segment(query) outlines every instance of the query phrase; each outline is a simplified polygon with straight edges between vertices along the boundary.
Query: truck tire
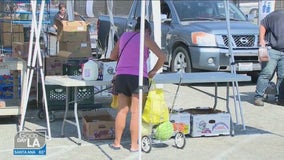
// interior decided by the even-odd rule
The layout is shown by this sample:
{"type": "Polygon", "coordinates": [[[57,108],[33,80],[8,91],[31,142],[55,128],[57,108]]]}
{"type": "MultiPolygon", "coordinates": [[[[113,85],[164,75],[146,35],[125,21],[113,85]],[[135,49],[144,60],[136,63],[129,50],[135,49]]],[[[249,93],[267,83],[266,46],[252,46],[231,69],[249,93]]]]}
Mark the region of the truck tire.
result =
{"type": "Polygon", "coordinates": [[[189,57],[189,53],[187,49],[186,48],[182,46],[178,46],[173,52],[173,57],[170,65],[171,71],[171,72],[175,72],[182,71],[182,72],[187,73],[192,72],[191,61],[189,57]]]}

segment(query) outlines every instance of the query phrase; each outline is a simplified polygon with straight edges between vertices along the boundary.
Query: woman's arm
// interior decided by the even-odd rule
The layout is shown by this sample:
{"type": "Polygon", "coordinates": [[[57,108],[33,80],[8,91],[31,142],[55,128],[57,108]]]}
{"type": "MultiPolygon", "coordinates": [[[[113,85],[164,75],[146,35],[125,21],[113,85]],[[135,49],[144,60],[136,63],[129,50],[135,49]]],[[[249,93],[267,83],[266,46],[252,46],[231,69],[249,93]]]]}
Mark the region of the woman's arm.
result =
{"type": "Polygon", "coordinates": [[[265,40],[266,28],[262,25],[260,25],[259,32],[259,44],[261,47],[265,47],[266,41],[265,40]]]}
{"type": "Polygon", "coordinates": [[[111,60],[116,60],[114,61],[118,60],[119,50],[119,43],[117,42],[111,52],[110,57],[111,60]]]}
{"type": "Polygon", "coordinates": [[[151,39],[150,36],[146,35],[145,36],[145,45],[156,55],[158,59],[156,63],[152,69],[148,74],[149,78],[152,78],[158,71],[163,66],[166,59],[165,55],[156,43],[156,42],[151,39]]]}

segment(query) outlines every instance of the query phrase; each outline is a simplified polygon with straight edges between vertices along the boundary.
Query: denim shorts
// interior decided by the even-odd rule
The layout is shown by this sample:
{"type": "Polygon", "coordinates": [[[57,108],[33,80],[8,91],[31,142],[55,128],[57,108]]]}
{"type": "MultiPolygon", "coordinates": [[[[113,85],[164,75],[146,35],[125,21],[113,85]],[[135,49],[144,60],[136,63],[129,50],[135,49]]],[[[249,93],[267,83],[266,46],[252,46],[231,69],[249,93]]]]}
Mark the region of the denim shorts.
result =
{"type": "MultiPolygon", "coordinates": [[[[115,85],[115,90],[118,94],[121,93],[129,97],[131,97],[132,94],[139,94],[139,76],[133,75],[118,75],[116,76],[115,85]]],[[[143,78],[143,93],[147,93],[149,89],[149,82],[148,78],[144,77],[143,78]]]]}

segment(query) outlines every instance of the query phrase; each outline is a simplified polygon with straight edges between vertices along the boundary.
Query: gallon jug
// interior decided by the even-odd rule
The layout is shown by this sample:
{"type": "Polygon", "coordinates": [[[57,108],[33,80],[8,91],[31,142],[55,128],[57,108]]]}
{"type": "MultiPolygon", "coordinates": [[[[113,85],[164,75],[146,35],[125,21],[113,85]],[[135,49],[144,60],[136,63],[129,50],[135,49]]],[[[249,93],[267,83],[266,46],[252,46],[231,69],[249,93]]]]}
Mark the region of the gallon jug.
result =
{"type": "Polygon", "coordinates": [[[85,63],[83,64],[82,69],[82,79],[85,80],[97,80],[98,78],[98,64],[92,60],[90,59],[85,63]]]}

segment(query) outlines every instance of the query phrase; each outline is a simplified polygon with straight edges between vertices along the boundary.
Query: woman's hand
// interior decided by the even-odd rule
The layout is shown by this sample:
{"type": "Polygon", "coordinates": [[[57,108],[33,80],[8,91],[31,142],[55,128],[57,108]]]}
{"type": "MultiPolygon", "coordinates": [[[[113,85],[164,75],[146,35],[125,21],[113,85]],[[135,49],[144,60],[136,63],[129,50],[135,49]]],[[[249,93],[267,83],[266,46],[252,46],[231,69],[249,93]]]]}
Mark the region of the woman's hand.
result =
{"type": "Polygon", "coordinates": [[[149,79],[150,78],[153,78],[157,72],[158,71],[151,70],[148,74],[149,79]]]}

